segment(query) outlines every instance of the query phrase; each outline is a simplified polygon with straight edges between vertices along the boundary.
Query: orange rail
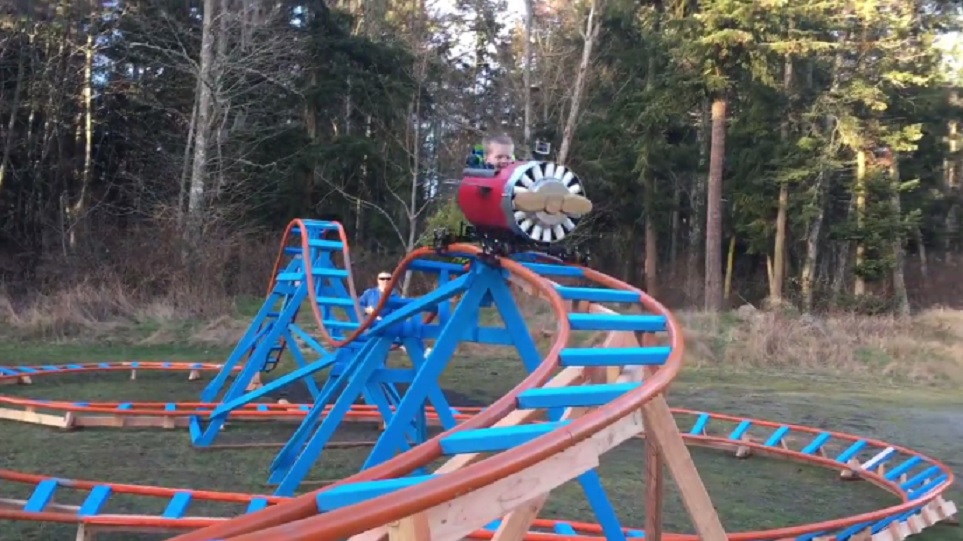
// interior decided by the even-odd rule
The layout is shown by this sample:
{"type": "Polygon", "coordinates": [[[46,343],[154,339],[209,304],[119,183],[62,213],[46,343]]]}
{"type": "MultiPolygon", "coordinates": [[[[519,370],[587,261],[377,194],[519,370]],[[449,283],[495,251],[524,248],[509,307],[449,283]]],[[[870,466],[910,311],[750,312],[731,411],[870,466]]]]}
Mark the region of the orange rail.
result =
{"type": "MultiPolygon", "coordinates": [[[[665,316],[672,353],[665,365],[639,389],[595,410],[562,429],[536,439],[527,444],[408,489],[346,508],[317,515],[315,495],[348,483],[397,477],[429,464],[441,456],[440,438],[462,430],[489,427],[515,409],[517,395],[524,390],[545,385],[558,367],[558,354],[568,343],[569,331],[566,306],[549,282],[515,261],[501,260],[504,267],[547,299],[558,315],[555,341],[540,367],[487,409],[457,408],[472,416],[458,415],[465,420],[456,427],[387,462],[309,494],[290,499],[263,495],[274,505],[258,512],[232,519],[198,518],[168,519],[161,517],[106,515],[80,517],[75,514],[59,512],[30,513],[19,510],[0,510],[0,518],[80,523],[107,526],[134,526],[185,529],[203,528],[174,538],[178,541],[207,541],[211,539],[253,540],[256,533],[259,540],[280,541],[342,539],[380,524],[399,520],[526,469],[596,434],[622,419],[665,390],[680,369],[683,346],[678,322],[662,305],[644,293],[616,279],[587,268],[580,269],[588,279],[609,288],[635,291],[646,310],[665,316]]],[[[778,529],[728,534],[731,540],[775,539],[834,529],[886,517],[909,510],[940,497],[954,481],[951,471],[947,481],[921,498],[911,502],[895,483],[872,471],[860,471],[859,475],[904,499],[899,505],[851,517],[778,529]]],[[[0,396],[0,403],[40,410],[118,415],[186,417],[217,404],[181,403],[176,411],[166,411],[164,402],[135,404],[128,410],[118,410],[119,403],[96,403],[83,406],[64,401],[53,402],[0,396]]],[[[735,441],[720,436],[684,434],[687,443],[729,449],[737,445],[768,454],[839,470],[840,464],[832,459],[748,441],[735,441]]],[[[299,405],[271,405],[261,412],[252,406],[233,413],[231,418],[254,419],[305,414],[299,405]]],[[[178,490],[156,487],[105,483],[117,492],[169,498],[178,490]]],[[[190,491],[196,498],[216,501],[248,503],[255,495],[212,491],[190,491]]],[[[138,363],[137,367],[126,365],[110,366],[104,370],[183,370],[198,363],[138,363]]],[[[346,339],[337,342],[321,327],[330,346],[348,344],[372,325],[388,300],[384,296],[372,315],[346,339]]],[[[388,288],[392,288],[414,260],[434,252],[421,248],[405,258],[394,272],[388,288]]],[[[35,485],[47,477],[0,470],[0,479],[35,485]]],[[[877,440],[861,438],[875,446],[889,446],[908,454],[919,456],[949,472],[943,464],[918,453],[877,440]]],[[[373,406],[354,407],[351,415],[358,420],[379,416],[373,406]]],[[[582,534],[601,535],[598,525],[565,521],[582,534]]],[[[566,536],[533,532],[526,535],[525,540],[560,540],[566,536]]],[[[93,369],[85,367],[24,374],[34,377],[93,369]]],[[[454,253],[479,254],[478,247],[461,244],[449,248],[454,253]]],[[[101,483],[87,481],[69,481],[71,487],[88,490],[101,483]]],[[[668,540],[696,540],[694,535],[667,534],[662,537],[668,540]]],[[[712,419],[740,422],[743,418],[712,413],[712,419]]],[[[350,273],[350,261],[343,229],[338,229],[344,243],[345,262],[350,273]]],[[[788,424],[794,431],[813,434],[820,430],[788,424]]],[[[774,428],[784,424],[753,420],[756,426],[774,428]]],[[[310,292],[314,292],[313,275],[308,267],[305,273],[310,292]]],[[[536,520],[535,527],[549,527],[557,521],[536,520]]],[[[833,432],[834,437],[853,442],[857,437],[833,432]]],[[[319,327],[323,322],[315,302],[311,303],[319,327]]],[[[491,531],[472,534],[471,538],[491,538],[491,531]]],[[[0,376],[0,381],[16,379],[22,375],[0,376]]],[[[307,254],[307,235],[302,234],[302,246],[307,254]]],[[[219,366],[205,364],[203,370],[216,370],[219,366]]],[[[698,414],[687,410],[673,410],[679,414],[698,414]]]]}

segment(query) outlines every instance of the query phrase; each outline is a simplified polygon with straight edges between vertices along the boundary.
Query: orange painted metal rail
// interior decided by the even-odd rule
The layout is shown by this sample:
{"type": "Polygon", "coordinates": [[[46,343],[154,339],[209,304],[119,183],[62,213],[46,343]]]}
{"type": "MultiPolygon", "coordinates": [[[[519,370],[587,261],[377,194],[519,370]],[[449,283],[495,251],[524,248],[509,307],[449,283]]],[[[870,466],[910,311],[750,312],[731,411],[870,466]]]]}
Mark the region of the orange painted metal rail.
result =
{"type": "MultiPolygon", "coordinates": [[[[409,488],[319,515],[316,502],[318,495],[357,482],[402,477],[443,457],[441,439],[461,431],[490,427],[519,412],[517,398],[524,391],[549,385],[559,376],[559,353],[569,344],[568,304],[560,296],[552,282],[519,262],[502,259],[502,266],[533,293],[547,300],[558,316],[554,341],[542,364],[508,393],[484,409],[459,407],[458,426],[391,460],[316,491],[295,498],[60,479],[0,469],[0,480],[30,487],[32,496],[24,502],[0,499],[0,518],[73,523],[91,527],[126,527],[186,530],[176,541],[207,541],[226,538],[233,541],[338,540],[432,509],[536,467],[621,424],[666,390],[681,368],[683,349],[682,332],[676,320],[662,305],[638,289],[592,269],[580,268],[580,278],[606,288],[634,293],[645,311],[666,317],[669,360],[639,386],[557,429],[506,452],[501,452],[409,488]],[[100,506],[114,493],[169,502],[164,513],[157,516],[99,513],[100,506]],[[236,517],[188,517],[182,511],[194,499],[237,505],[236,517]],[[65,486],[88,493],[84,504],[75,508],[50,504],[57,488],[65,486]]],[[[774,456],[853,474],[901,497],[902,503],[860,515],[770,530],[729,533],[727,539],[744,541],[795,538],[845,538],[875,528],[918,528],[954,514],[956,508],[942,496],[955,479],[947,465],[915,451],[869,438],[780,423],[679,409],[673,411],[678,426],[689,426],[682,436],[688,444],[774,456]]],[[[59,415],[67,427],[93,417],[183,419],[209,411],[218,404],[190,403],[80,403],[0,396],[0,409],[5,419],[51,424],[59,415]]],[[[153,371],[218,370],[219,366],[205,363],[114,363],[0,367],[0,383],[14,383],[72,373],[124,370],[153,371]]],[[[524,540],[598,539],[603,529],[597,525],[557,520],[535,520],[524,540]]],[[[299,418],[307,412],[309,405],[252,404],[230,414],[232,420],[299,418]]],[[[315,318],[328,344],[336,348],[357,338],[372,324],[388,299],[384,298],[373,314],[343,341],[330,338],[316,304],[312,303],[315,318]]],[[[422,248],[403,259],[388,285],[392,288],[413,261],[433,252],[422,248]]],[[[350,416],[357,421],[381,419],[373,407],[357,406],[350,416]]],[[[471,245],[451,245],[450,253],[476,255],[481,251],[471,245]]],[[[665,534],[665,540],[695,540],[695,535],[665,534]]],[[[337,230],[345,247],[345,268],[351,269],[344,230],[337,230]]],[[[478,529],[470,538],[491,539],[493,532],[478,529]]],[[[561,383],[569,386],[587,383],[584,376],[561,383]]],[[[305,276],[313,292],[310,268],[305,276]]]]}
{"type": "MultiPolygon", "coordinates": [[[[908,508],[906,492],[877,469],[867,470],[837,460],[828,446],[819,453],[804,453],[805,443],[819,437],[825,431],[814,428],[683,409],[672,409],[681,427],[692,427],[683,436],[689,444],[733,451],[740,447],[748,448],[757,453],[846,472],[850,466],[863,478],[899,496],[902,504],[855,516],[767,531],[732,533],[730,539],[772,539],[795,537],[890,516],[908,508]],[[733,439],[733,432],[745,422],[753,423],[751,429],[741,436],[733,439]],[[790,430],[774,442],[766,441],[785,427],[790,430]]],[[[229,517],[205,517],[168,519],[158,516],[115,515],[81,516],[76,509],[32,513],[18,509],[4,509],[0,504],[0,519],[40,521],[119,527],[151,527],[175,530],[191,530],[224,523],[229,517]]],[[[193,414],[195,404],[178,404],[179,412],[166,412],[162,403],[138,404],[136,409],[117,409],[122,403],[101,402],[83,406],[63,401],[47,401],[5,396],[1,403],[14,403],[52,414],[97,412],[126,416],[167,414],[184,417],[193,414]]],[[[942,498],[946,488],[954,481],[948,466],[936,460],[906,448],[854,435],[831,432],[833,446],[838,454],[862,441],[876,454],[891,447],[904,458],[920,457],[917,472],[934,466],[950,475],[944,482],[933,490],[926,500],[931,502],[942,498]]],[[[183,489],[56,478],[61,484],[74,490],[92,491],[99,486],[108,486],[113,493],[166,501],[183,489]]],[[[49,365],[46,370],[39,366],[28,367],[32,376],[43,379],[68,374],[131,370],[131,363],[97,363],[77,365],[49,365]]],[[[286,502],[289,498],[242,493],[188,490],[194,499],[238,504],[238,513],[243,513],[251,501],[261,498],[272,504],[286,502]]],[[[533,530],[551,530],[566,524],[584,537],[602,539],[599,525],[572,521],[538,519],[533,525],[533,530]]],[[[54,477],[0,469],[0,486],[15,484],[33,488],[54,477]]],[[[309,405],[292,404],[288,405],[266,404],[271,411],[251,411],[252,418],[286,415],[301,416],[309,405]]],[[[198,369],[198,363],[141,362],[139,370],[185,371],[198,369]]],[[[557,541],[570,538],[560,534],[531,532],[525,540],[557,541]]],[[[352,413],[359,419],[381,419],[368,406],[360,405],[352,413]]],[[[478,412],[479,408],[459,407],[461,420],[478,412]]],[[[694,540],[692,535],[667,534],[666,540],[694,540]]],[[[491,531],[479,531],[472,535],[472,539],[491,539],[491,531]]],[[[17,375],[4,375],[0,381],[16,381],[17,375]]],[[[206,370],[217,370],[217,365],[204,364],[206,370]]],[[[236,412],[237,419],[243,419],[246,412],[236,412]]]]}

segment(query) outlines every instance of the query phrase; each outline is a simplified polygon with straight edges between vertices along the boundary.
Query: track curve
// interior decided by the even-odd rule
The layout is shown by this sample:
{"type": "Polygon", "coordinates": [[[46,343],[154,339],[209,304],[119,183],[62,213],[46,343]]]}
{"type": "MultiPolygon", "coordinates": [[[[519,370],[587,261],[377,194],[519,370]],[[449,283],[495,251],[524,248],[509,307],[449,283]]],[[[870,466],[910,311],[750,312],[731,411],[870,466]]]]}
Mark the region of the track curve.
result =
{"type": "MultiPolygon", "coordinates": [[[[683,342],[680,327],[670,312],[645,293],[621,281],[588,268],[567,266],[545,259],[546,263],[522,263],[503,258],[500,262],[519,287],[548,301],[558,316],[554,343],[539,367],[504,396],[485,409],[461,408],[458,426],[385,463],[308,494],[294,498],[58,479],[0,469],[0,480],[34,486],[33,496],[17,509],[0,509],[0,518],[74,523],[98,527],[148,527],[190,531],[173,539],[180,541],[197,541],[215,539],[254,540],[342,539],[365,532],[374,525],[385,524],[434,509],[537,467],[619,426],[623,432],[640,416],[640,408],[664,392],[681,368],[683,342]],[[452,434],[504,425],[507,418],[534,425],[540,422],[520,407],[519,397],[533,389],[594,384],[600,376],[598,370],[562,368],[558,358],[569,345],[572,307],[586,313],[615,313],[598,303],[563,298],[562,293],[579,287],[562,286],[552,279],[555,272],[608,290],[633,294],[640,308],[664,317],[669,354],[664,364],[642,379],[637,367],[620,366],[621,381],[640,384],[558,428],[475,463],[465,460],[433,479],[350,506],[319,514],[318,499],[355,484],[402,477],[444,456],[443,440],[452,434]],[[113,492],[167,500],[169,513],[152,517],[100,514],[100,507],[113,492]],[[191,499],[230,502],[248,506],[244,515],[231,519],[182,516],[191,499]],[[47,507],[59,485],[90,492],[85,504],[77,509],[57,510],[47,507]],[[180,516],[171,509],[182,504],[180,516]]],[[[914,451],[875,440],[804,427],[702,412],[673,410],[679,422],[691,420],[691,428],[683,436],[687,443],[730,450],[740,449],[852,472],[903,498],[902,504],[847,518],[764,531],[729,533],[728,539],[741,541],[825,537],[846,539],[867,529],[884,531],[894,524],[913,529],[913,520],[929,513],[953,514],[955,508],[941,496],[954,480],[953,473],[942,463],[914,451]],[[863,453],[873,457],[864,462],[852,462],[863,453]],[[879,468],[886,464],[896,464],[889,472],[879,468]],[[806,438],[802,445],[791,436],[806,438]],[[832,444],[840,448],[832,458],[832,444]]],[[[33,422],[63,417],[65,427],[82,426],[86,419],[102,416],[132,419],[157,418],[175,420],[206,413],[217,403],[79,403],[0,396],[0,405],[7,411],[26,412],[19,420],[7,413],[4,418],[33,422]]],[[[220,366],[208,363],[134,362],[111,363],[0,367],[0,383],[79,372],[105,370],[218,370],[220,366]]],[[[535,520],[524,540],[601,539],[602,526],[558,520],[535,520]]],[[[306,413],[310,405],[252,404],[230,414],[232,419],[298,418],[306,413]]],[[[334,338],[326,329],[315,297],[311,299],[313,314],[329,346],[338,347],[362,336],[383,309],[386,299],[346,338],[334,338]]],[[[436,253],[422,248],[404,259],[393,274],[391,288],[417,260],[436,253]]],[[[480,250],[473,245],[452,245],[447,255],[479,258],[480,250]]],[[[358,406],[350,415],[357,420],[380,420],[373,407],[358,406]]],[[[347,241],[339,224],[336,232],[344,246],[345,265],[351,278],[347,241]]],[[[299,220],[287,230],[277,269],[294,227],[308,228],[299,220]]],[[[467,535],[471,538],[492,538],[492,530],[480,529],[467,535]]],[[[626,335],[610,332],[605,345],[613,347],[626,335]]],[[[695,535],[665,534],[667,540],[693,540],[695,535]]],[[[300,234],[303,250],[309,249],[309,236],[300,234]]],[[[349,292],[359,314],[356,292],[349,292]]],[[[309,265],[305,273],[309,282],[314,279],[309,265]]]]}

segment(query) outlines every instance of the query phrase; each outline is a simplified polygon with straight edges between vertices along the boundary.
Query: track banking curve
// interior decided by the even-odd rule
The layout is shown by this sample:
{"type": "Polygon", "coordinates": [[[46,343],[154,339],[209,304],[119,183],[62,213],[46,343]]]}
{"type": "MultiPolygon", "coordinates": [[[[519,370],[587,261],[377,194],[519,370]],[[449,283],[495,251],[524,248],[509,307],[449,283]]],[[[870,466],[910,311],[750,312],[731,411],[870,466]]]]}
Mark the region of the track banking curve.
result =
{"type": "MultiPolygon", "coordinates": [[[[318,499],[358,483],[399,478],[446,455],[441,442],[451,434],[509,424],[541,422],[519,404],[519,397],[531,389],[592,384],[607,377],[592,369],[560,368],[559,356],[569,344],[571,307],[588,313],[609,311],[599,304],[564,299],[547,266],[564,267],[555,261],[530,266],[510,259],[499,260],[517,288],[544,298],[556,312],[555,340],[540,366],[500,399],[484,409],[462,408],[458,426],[388,461],[316,491],[293,498],[66,480],[0,470],[0,479],[38,487],[19,510],[0,505],[0,518],[67,522],[104,527],[129,526],[191,530],[173,539],[179,541],[240,540],[341,540],[367,531],[374,525],[387,524],[448,505],[534,469],[616,427],[623,431],[639,418],[641,407],[663,393],[681,369],[683,346],[681,330],[672,313],[643,292],[612,277],[584,267],[570,267],[567,274],[614,291],[631,292],[643,310],[664,317],[669,353],[665,363],[643,377],[632,367],[621,367],[621,380],[640,384],[562,426],[517,446],[478,461],[451,459],[456,464],[437,477],[366,501],[319,514],[318,499]],[[46,508],[58,485],[91,492],[86,503],[94,500],[94,494],[126,493],[174,501],[180,497],[247,504],[247,513],[228,520],[200,517],[109,515],[82,509],[55,510],[46,508]]],[[[877,525],[889,517],[898,517],[892,524],[907,524],[939,502],[942,513],[952,515],[952,504],[942,500],[942,494],[954,481],[952,472],[940,462],[910,450],[875,440],[809,428],[702,412],[675,410],[676,417],[691,420],[692,426],[683,436],[687,443],[731,450],[738,448],[841,470],[848,470],[902,497],[902,504],[853,517],[772,530],[728,534],[728,539],[745,541],[788,538],[813,539],[820,536],[845,539],[877,525]],[[826,454],[831,441],[844,449],[834,459],[826,454]],[[858,454],[873,451],[873,459],[853,463],[858,454]],[[803,445],[791,443],[789,433],[807,437],[803,445]],[[709,434],[710,427],[732,425],[735,429],[709,434]],[[896,465],[888,473],[878,468],[887,463],[896,465]]],[[[191,403],[174,404],[76,403],[0,397],[0,405],[33,413],[18,420],[56,425],[57,412],[62,414],[64,426],[82,426],[90,418],[165,419],[175,422],[209,410],[217,404],[191,403]]],[[[0,383],[71,372],[106,370],[218,370],[218,365],[202,363],[131,362],[0,368],[0,383]]],[[[533,540],[601,538],[601,526],[567,521],[536,520],[524,538],[533,540]]],[[[326,328],[315,297],[309,257],[305,271],[312,297],[311,308],[322,337],[331,348],[341,347],[363,335],[384,308],[385,300],[344,339],[334,339],[326,328]]],[[[308,406],[256,404],[232,413],[231,419],[297,418],[304,415],[308,406]]],[[[393,287],[417,260],[438,254],[429,249],[418,249],[402,260],[387,287],[393,287]]],[[[350,268],[347,238],[339,224],[337,230],[355,308],[360,316],[350,268]]],[[[298,227],[304,232],[304,222],[296,221],[287,229],[275,271],[277,276],[285,250],[298,227]]],[[[477,257],[481,251],[474,245],[450,245],[447,254],[477,257]]],[[[372,407],[356,406],[351,417],[360,420],[380,419],[372,407]]],[[[611,332],[604,345],[614,347],[626,339],[626,333],[611,332]]],[[[477,529],[470,538],[492,538],[493,530],[477,529]]],[[[667,534],[663,538],[675,540],[697,539],[695,535],[667,534]]],[[[306,254],[311,240],[300,234],[302,248],[306,254]]]]}

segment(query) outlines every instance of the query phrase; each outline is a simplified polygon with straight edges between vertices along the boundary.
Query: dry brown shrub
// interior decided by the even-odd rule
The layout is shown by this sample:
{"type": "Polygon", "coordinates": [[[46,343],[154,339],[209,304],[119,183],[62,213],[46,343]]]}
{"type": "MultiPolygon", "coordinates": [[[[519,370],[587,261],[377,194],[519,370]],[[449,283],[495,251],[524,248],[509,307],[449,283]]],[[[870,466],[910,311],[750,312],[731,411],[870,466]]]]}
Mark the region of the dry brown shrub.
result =
{"type": "Polygon", "coordinates": [[[862,316],[850,314],[810,316],[742,309],[728,314],[709,314],[702,312],[687,312],[679,314],[685,328],[688,360],[692,365],[741,368],[757,367],[806,372],[819,372],[889,378],[903,378],[915,382],[939,384],[963,381],[963,311],[929,310],[909,318],[890,316],[862,316]]]}

